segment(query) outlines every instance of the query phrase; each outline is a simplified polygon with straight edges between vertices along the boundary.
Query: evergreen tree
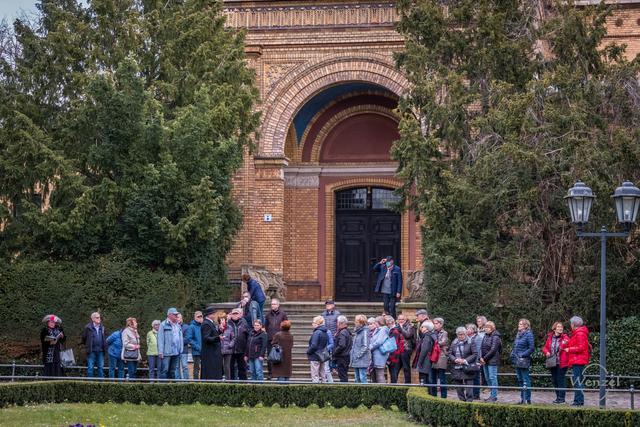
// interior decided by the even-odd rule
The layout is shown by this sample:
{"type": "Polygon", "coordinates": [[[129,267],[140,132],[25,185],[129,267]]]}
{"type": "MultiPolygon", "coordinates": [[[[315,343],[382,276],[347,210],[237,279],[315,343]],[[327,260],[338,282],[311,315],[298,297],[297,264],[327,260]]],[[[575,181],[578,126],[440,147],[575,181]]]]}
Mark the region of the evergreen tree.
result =
{"type": "MultiPolygon", "coordinates": [[[[423,248],[428,303],[432,313],[446,316],[456,324],[469,321],[469,314],[485,314],[497,320],[499,328],[515,328],[518,317],[529,317],[537,331],[546,331],[553,321],[578,313],[591,322],[597,319],[599,244],[591,240],[577,240],[562,197],[578,178],[584,180],[599,196],[591,222],[614,227],[613,205],[607,197],[623,179],[640,181],[638,60],[626,60],[623,46],[603,45],[608,10],[604,6],[576,8],[571,2],[528,2],[516,0],[399,1],[401,18],[398,29],[406,38],[405,50],[397,55],[397,63],[410,79],[411,89],[399,104],[401,138],[394,146],[392,155],[399,163],[398,173],[404,180],[403,195],[422,220],[423,248]]],[[[609,317],[638,313],[640,244],[636,233],[627,241],[609,241],[609,317]]]]}
{"type": "Polygon", "coordinates": [[[10,35],[5,26],[3,45],[16,47],[0,52],[0,198],[3,202],[0,248],[2,255],[9,258],[32,256],[76,260],[103,254],[125,256],[147,266],[205,273],[208,284],[227,281],[223,261],[242,219],[231,197],[231,178],[241,164],[244,150],[249,147],[259,119],[254,108],[257,97],[253,72],[245,66],[242,34],[225,29],[221,1],[209,0],[160,1],[148,0],[92,0],[87,4],[74,0],[40,0],[38,17],[33,23],[16,20],[10,35]],[[44,193],[46,209],[33,204],[33,192],[44,193]]]}

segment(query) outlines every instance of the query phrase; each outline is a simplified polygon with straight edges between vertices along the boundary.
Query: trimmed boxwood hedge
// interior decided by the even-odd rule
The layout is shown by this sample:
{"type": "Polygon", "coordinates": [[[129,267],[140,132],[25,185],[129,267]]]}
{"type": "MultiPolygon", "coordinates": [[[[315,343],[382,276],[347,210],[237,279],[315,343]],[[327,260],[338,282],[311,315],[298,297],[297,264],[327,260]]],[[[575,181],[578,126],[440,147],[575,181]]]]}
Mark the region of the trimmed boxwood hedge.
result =
{"type": "Polygon", "coordinates": [[[293,405],[304,408],[310,405],[357,408],[361,405],[368,407],[379,405],[385,408],[389,408],[394,405],[404,411],[408,410],[406,396],[409,387],[360,386],[356,385],[341,386],[305,384],[301,385],[201,383],[163,383],[159,384],[139,383],[116,383],[61,380],[57,381],[0,384],[0,406],[21,405],[36,403],[99,403],[112,402],[117,403],[176,404],[188,404],[197,403],[231,407],[264,405],[271,406],[278,404],[282,407],[293,405]]]}
{"type": "Polygon", "coordinates": [[[521,406],[501,404],[473,403],[439,399],[428,395],[425,390],[413,388],[407,392],[408,412],[416,420],[434,427],[439,426],[533,426],[576,427],[605,426],[609,427],[618,426],[630,427],[640,425],[640,411],[622,410],[601,410],[594,408],[582,408],[537,406],[533,405],[521,406]]]}

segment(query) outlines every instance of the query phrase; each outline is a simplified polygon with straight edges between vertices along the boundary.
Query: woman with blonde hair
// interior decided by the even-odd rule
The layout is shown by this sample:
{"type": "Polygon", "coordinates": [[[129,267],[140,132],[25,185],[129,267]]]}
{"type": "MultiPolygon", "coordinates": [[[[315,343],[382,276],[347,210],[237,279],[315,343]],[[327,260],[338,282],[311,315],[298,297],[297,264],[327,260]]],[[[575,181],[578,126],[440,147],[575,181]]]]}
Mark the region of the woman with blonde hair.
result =
{"type": "Polygon", "coordinates": [[[311,378],[313,383],[326,382],[325,364],[330,360],[330,354],[327,349],[328,340],[327,333],[327,329],[324,325],[324,318],[320,316],[313,317],[312,326],[314,329],[310,338],[307,353],[307,357],[310,364],[311,378]]]}
{"type": "Polygon", "coordinates": [[[350,353],[350,366],[354,368],[356,383],[367,383],[367,370],[371,363],[371,353],[369,349],[369,342],[370,342],[368,330],[366,326],[367,322],[367,317],[361,314],[355,317],[355,327],[353,343],[350,353]]]}
{"type": "Polygon", "coordinates": [[[129,379],[134,379],[136,376],[136,372],[138,363],[141,359],[140,344],[140,338],[137,329],[137,322],[136,318],[131,317],[126,319],[126,326],[122,332],[122,342],[123,344],[121,357],[127,364],[127,370],[129,379]]]}
{"type": "Polygon", "coordinates": [[[529,319],[520,319],[518,323],[518,331],[516,336],[511,354],[511,361],[516,370],[518,386],[522,388],[520,404],[531,404],[531,382],[529,372],[531,365],[531,356],[535,350],[534,337],[530,325],[529,319]]]}

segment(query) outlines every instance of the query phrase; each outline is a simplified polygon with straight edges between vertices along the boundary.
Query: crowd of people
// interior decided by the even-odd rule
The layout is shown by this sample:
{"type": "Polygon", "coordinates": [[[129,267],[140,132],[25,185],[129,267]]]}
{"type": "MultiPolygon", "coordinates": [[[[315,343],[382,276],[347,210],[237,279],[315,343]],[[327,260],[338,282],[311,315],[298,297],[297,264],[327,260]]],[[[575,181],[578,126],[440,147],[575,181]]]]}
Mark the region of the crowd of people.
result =
{"type": "MultiPolygon", "coordinates": [[[[488,402],[498,401],[498,373],[502,358],[503,340],[494,323],[479,315],[474,323],[458,326],[452,341],[444,327],[445,321],[440,317],[429,318],[426,310],[418,310],[413,321],[402,313],[395,318],[387,313],[376,317],[355,316],[353,331],[349,326],[349,320],[336,309],[334,301],[328,300],[322,313],[312,319],[312,331],[306,351],[312,382],[331,383],[336,375],[339,382],[348,382],[350,368],[357,383],[398,383],[401,372],[405,383],[411,383],[413,371],[417,372],[420,383],[427,387],[431,396],[447,397],[447,371],[460,400],[469,402],[480,399],[480,390],[483,385],[489,389],[488,402]]],[[[294,338],[290,331],[291,323],[276,298],[271,298],[269,311],[265,314],[263,308],[266,299],[260,284],[246,275],[247,290],[238,306],[228,313],[216,311],[212,306],[194,313],[191,323],[186,323],[176,308],[169,308],[165,321],[155,320],[146,335],[146,351],[149,379],[216,379],[265,381],[264,365],[267,365],[267,380],[289,381],[292,376],[294,338]],[[189,370],[189,353],[193,361],[192,374],[189,370]]],[[[96,312],[82,331],[81,341],[86,351],[87,376],[103,377],[105,352],[109,359],[109,377],[123,379],[126,371],[130,379],[135,377],[138,364],[142,360],[141,342],[136,318],[127,318],[124,327],[107,335],[100,314],[96,312]]],[[[555,403],[565,403],[566,372],[572,368],[575,407],[584,405],[583,372],[590,359],[587,327],[579,316],[570,318],[571,334],[565,334],[563,322],[555,321],[541,349],[556,391],[555,403]]],[[[519,319],[510,357],[521,391],[521,404],[531,404],[531,387],[530,370],[536,343],[528,319],[519,319]]],[[[45,377],[63,375],[60,355],[66,339],[59,316],[45,316],[41,337],[45,377]]]]}

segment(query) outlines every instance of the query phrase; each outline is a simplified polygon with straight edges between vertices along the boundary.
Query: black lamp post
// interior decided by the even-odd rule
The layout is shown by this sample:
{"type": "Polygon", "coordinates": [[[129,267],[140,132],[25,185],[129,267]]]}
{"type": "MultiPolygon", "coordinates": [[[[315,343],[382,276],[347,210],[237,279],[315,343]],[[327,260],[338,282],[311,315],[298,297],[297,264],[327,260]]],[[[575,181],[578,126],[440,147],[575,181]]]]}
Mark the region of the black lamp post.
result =
{"type": "Polygon", "coordinates": [[[628,237],[630,228],[636,221],[640,206],[640,190],[630,182],[627,181],[617,188],[612,196],[615,202],[617,217],[618,222],[624,226],[624,232],[608,232],[605,226],[602,226],[599,232],[585,232],[581,230],[588,222],[591,209],[595,196],[590,188],[579,180],[569,191],[566,197],[571,216],[571,220],[578,228],[577,237],[592,237],[599,238],[601,243],[601,264],[600,285],[601,289],[600,312],[599,363],[600,367],[599,378],[599,408],[606,408],[606,295],[606,239],[612,237],[628,237]]]}

